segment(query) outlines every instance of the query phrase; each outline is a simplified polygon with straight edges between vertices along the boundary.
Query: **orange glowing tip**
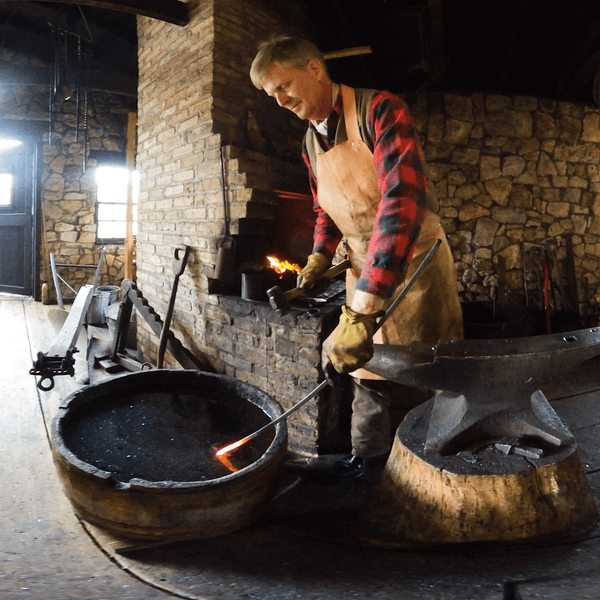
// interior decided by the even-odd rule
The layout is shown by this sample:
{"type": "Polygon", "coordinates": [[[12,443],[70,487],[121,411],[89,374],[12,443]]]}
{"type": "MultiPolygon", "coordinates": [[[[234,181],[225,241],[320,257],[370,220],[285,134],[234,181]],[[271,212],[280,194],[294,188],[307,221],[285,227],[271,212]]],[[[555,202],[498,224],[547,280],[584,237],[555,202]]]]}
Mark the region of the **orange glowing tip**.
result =
{"type": "Polygon", "coordinates": [[[300,273],[302,269],[299,265],[291,263],[287,261],[281,261],[276,258],[271,256],[267,256],[271,266],[275,271],[281,274],[288,270],[293,272],[300,273]]]}
{"type": "Polygon", "coordinates": [[[238,448],[250,440],[253,436],[249,436],[226,446],[220,449],[216,452],[215,457],[226,467],[233,472],[239,471],[231,462],[227,454],[232,451],[238,448]]]}
{"type": "Polygon", "coordinates": [[[249,436],[244,438],[226,446],[217,451],[215,456],[220,457],[236,449],[244,444],[252,438],[249,436]]]}

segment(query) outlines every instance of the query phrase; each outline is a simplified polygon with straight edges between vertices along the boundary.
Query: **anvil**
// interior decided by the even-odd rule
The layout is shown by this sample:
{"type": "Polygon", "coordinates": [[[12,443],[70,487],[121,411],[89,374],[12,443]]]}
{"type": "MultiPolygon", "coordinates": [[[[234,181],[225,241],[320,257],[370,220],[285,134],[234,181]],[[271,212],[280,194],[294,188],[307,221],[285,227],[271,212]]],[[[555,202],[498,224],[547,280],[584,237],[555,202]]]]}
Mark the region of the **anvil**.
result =
{"type": "Polygon", "coordinates": [[[374,356],[364,368],[391,381],[436,391],[425,447],[425,451],[445,455],[457,453],[475,444],[488,441],[492,443],[503,437],[523,438],[558,447],[574,443],[574,438],[549,403],[540,388],[554,376],[571,371],[600,353],[600,327],[558,334],[496,340],[473,340],[441,341],[436,345],[417,342],[403,346],[374,345],[374,356]]]}

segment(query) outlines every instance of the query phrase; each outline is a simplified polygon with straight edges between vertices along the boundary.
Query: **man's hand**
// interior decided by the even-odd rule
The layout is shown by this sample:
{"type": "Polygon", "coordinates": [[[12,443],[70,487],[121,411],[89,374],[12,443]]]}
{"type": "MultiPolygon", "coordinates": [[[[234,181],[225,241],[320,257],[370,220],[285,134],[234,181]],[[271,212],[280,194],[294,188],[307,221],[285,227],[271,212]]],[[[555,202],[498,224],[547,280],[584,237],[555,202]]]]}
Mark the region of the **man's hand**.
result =
{"type": "Polygon", "coordinates": [[[306,265],[298,276],[297,279],[297,287],[307,290],[311,289],[315,284],[325,273],[328,269],[331,263],[323,254],[315,253],[308,256],[306,265]]]}
{"type": "Polygon", "coordinates": [[[330,365],[339,373],[349,373],[365,365],[373,357],[373,346],[372,341],[377,322],[377,318],[382,315],[382,311],[375,311],[365,314],[356,312],[347,306],[342,306],[342,313],[338,326],[324,342],[322,352],[322,363],[324,370],[331,369],[330,365]]]}

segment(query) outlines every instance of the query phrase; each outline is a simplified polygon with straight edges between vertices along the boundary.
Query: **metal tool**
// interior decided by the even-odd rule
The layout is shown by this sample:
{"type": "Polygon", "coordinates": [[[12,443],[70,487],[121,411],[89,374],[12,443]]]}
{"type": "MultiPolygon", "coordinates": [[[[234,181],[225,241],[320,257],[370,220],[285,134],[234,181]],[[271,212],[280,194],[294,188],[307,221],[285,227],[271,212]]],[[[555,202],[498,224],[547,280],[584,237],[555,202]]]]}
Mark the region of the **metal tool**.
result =
{"type": "Polygon", "coordinates": [[[42,379],[36,384],[38,388],[44,391],[50,391],[54,386],[54,377],[58,375],[67,375],[74,376],[74,354],[78,351],[76,347],[77,341],[93,296],[94,285],[86,285],[81,287],[58,335],[52,346],[46,353],[38,352],[37,359],[30,370],[31,375],[39,375],[42,379]]]}
{"type": "Polygon", "coordinates": [[[177,246],[174,252],[173,264],[173,269],[175,276],[167,310],[159,341],[157,353],[157,368],[162,368],[164,360],[164,356],[167,343],[167,338],[173,313],[179,279],[179,277],[183,274],[191,248],[188,246],[177,246]]]}
{"type": "Polygon", "coordinates": [[[130,371],[138,371],[145,367],[146,363],[140,363],[127,353],[127,341],[132,312],[134,307],[139,317],[143,318],[153,333],[159,338],[164,330],[166,334],[167,341],[166,346],[173,357],[183,369],[215,372],[207,356],[198,353],[192,354],[169,329],[164,329],[162,320],[132,280],[123,280],[121,287],[122,301],[119,307],[115,334],[111,344],[110,355],[97,358],[98,362],[108,371],[114,369],[124,368],[130,371]]]}
{"type": "Polygon", "coordinates": [[[226,283],[233,283],[235,274],[234,268],[236,255],[235,252],[236,244],[235,239],[230,235],[229,224],[229,212],[227,200],[226,185],[226,178],[223,154],[223,143],[220,147],[221,182],[224,216],[224,236],[218,239],[217,244],[217,255],[214,274],[214,279],[226,283]]]}
{"type": "MultiPolygon", "coordinates": [[[[294,288],[284,293],[280,286],[274,286],[267,290],[267,294],[271,307],[275,309],[278,315],[282,316],[290,310],[290,302],[303,294],[308,290],[298,287],[294,288]]],[[[349,268],[351,265],[350,261],[346,259],[327,270],[321,279],[324,280],[331,280],[349,268]]]]}
{"type": "MultiPolygon", "coordinates": [[[[285,419],[291,414],[300,408],[329,385],[332,385],[329,380],[324,380],[301,400],[281,415],[268,423],[251,434],[240,440],[219,450],[218,455],[222,455],[234,450],[250,440],[255,438],[270,427],[275,425],[285,419]]],[[[374,332],[378,331],[394,312],[397,307],[402,301],[422,272],[431,260],[441,244],[441,240],[437,240],[415,272],[407,283],[377,323],[374,332]]]]}

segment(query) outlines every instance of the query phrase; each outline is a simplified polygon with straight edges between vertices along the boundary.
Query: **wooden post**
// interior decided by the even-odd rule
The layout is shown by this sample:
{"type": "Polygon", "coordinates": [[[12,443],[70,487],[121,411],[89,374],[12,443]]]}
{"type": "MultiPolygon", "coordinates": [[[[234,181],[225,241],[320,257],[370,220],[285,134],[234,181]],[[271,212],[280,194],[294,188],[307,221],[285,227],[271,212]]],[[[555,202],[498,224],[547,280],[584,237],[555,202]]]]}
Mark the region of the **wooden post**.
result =
{"type": "Polygon", "coordinates": [[[134,280],[133,271],[133,265],[134,245],[132,224],[133,218],[133,179],[132,175],[135,168],[136,139],[137,119],[137,113],[131,111],[128,115],[127,137],[126,160],[126,165],[129,172],[129,178],[127,196],[126,219],[125,256],[125,270],[124,279],[134,280]]]}

